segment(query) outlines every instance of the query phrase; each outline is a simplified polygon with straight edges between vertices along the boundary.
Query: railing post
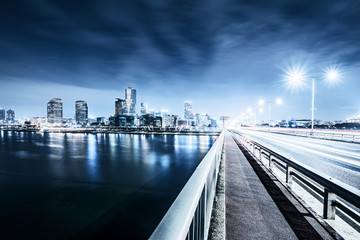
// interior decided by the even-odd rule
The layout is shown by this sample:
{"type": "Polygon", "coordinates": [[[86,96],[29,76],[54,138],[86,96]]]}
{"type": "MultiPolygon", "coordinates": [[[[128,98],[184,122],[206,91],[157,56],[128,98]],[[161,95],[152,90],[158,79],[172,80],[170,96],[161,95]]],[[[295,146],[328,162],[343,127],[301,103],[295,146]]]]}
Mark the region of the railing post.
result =
{"type": "Polygon", "coordinates": [[[324,201],[323,206],[324,204],[323,211],[323,215],[324,219],[335,219],[336,206],[335,205],[336,199],[336,195],[325,188],[324,191],[324,201]]]}
{"type": "Polygon", "coordinates": [[[262,161],[262,152],[260,148],[259,150],[259,159],[261,163],[262,161]]]}
{"type": "Polygon", "coordinates": [[[271,154],[269,157],[269,168],[272,172],[273,168],[273,157],[271,154]]]}
{"type": "Polygon", "coordinates": [[[206,206],[207,188],[207,184],[205,181],[204,189],[202,195],[200,199],[200,218],[199,235],[199,239],[204,239],[206,232],[205,234],[206,228],[205,230],[206,214],[206,206]]]}
{"type": "Polygon", "coordinates": [[[293,168],[291,166],[287,165],[286,166],[286,182],[289,188],[290,187],[291,189],[292,185],[292,181],[293,175],[292,176],[293,170],[293,168]]]}

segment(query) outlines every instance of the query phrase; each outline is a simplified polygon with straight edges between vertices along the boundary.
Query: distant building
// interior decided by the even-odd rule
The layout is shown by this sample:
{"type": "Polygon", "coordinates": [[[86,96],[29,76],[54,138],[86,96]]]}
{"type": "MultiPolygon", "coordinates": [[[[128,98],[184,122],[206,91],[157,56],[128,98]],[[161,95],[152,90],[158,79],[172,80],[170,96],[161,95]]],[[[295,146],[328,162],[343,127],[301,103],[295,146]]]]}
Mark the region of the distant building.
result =
{"type": "Polygon", "coordinates": [[[6,116],[5,113],[5,109],[1,108],[0,109],[0,121],[5,121],[6,116]]]}
{"type": "Polygon", "coordinates": [[[14,123],[15,121],[15,113],[13,109],[8,109],[10,110],[6,111],[6,121],[9,123],[14,123]]]}
{"type": "Polygon", "coordinates": [[[171,115],[170,126],[171,127],[175,127],[173,128],[177,127],[177,121],[179,117],[177,116],[179,115],[171,115]]]}
{"type": "Polygon", "coordinates": [[[176,126],[182,128],[187,128],[194,127],[196,126],[196,122],[195,120],[183,119],[177,119],[176,126]]]}
{"type": "Polygon", "coordinates": [[[164,115],[162,118],[162,128],[175,128],[176,126],[177,119],[177,115],[164,115]]]}
{"type": "Polygon", "coordinates": [[[120,116],[124,115],[125,100],[119,98],[115,98],[115,116],[120,116]]]}
{"type": "Polygon", "coordinates": [[[62,99],[58,98],[52,98],[47,104],[47,114],[48,122],[51,123],[61,123],[63,118],[63,104],[62,99]]]}
{"type": "Polygon", "coordinates": [[[311,125],[311,120],[309,119],[301,119],[297,120],[291,120],[288,122],[289,126],[289,127],[296,128],[309,128],[311,125]]]}
{"type": "Polygon", "coordinates": [[[88,121],[88,106],[86,102],[82,100],[77,100],[75,103],[75,115],[76,123],[81,124],[86,124],[88,121]]]}
{"type": "Polygon", "coordinates": [[[45,123],[46,125],[47,119],[48,118],[35,117],[33,118],[31,118],[30,123],[31,121],[31,125],[40,126],[44,125],[45,123]]]}
{"type": "Polygon", "coordinates": [[[160,127],[165,128],[170,127],[171,116],[170,115],[166,115],[162,117],[162,126],[160,127]]]}
{"type": "Polygon", "coordinates": [[[184,118],[187,119],[191,119],[193,118],[192,109],[192,102],[188,101],[185,101],[184,104],[184,118]]]}
{"type": "Polygon", "coordinates": [[[211,123],[209,115],[208,115],[204,113],[200,114],[195,115],[197,116],[196,121],[197,119],[197,125],[202,127],[206,127],[210,125],[211,125],[211,123]]]}
{"type": "Polygon", "coordinates": [[[135,116],[136,114],[136,89],[129,87],[126,89],[125,90],[125,102],[124,115],[130,115],[135,116]]]}
{"type": "Polygon", "coordinates": [[[346,120],[347,123],[360,123],[360,113],[358,113],[354,115],[347,119],[346,120]]]}
{"type": "Polygon", "coordinates": [[[148,106],[149,105],[142,103],[140,105],[140,115],[143,115],[148,114],[148,106]]]}
{"type": "Polygon", "coordinates": [[[217,127],[217,119],[213,118],[211,118],[210,121],[211,127],[217,127]]]}
{"type": "Polygon", "coordinates": [[[145,127],[160,128],[162,125],[162,117],[158,116],[158,117],[153,116],[155,115],[149,114],[145,114],[140,117],[140,126],[145,127]]]}
{"type": "Polygon", "coordinates": [[[149,126],[153,126],[154,125],[154,121],[155,117],[151,114],[146,114],[141,116],[140,117],[140,126],[145,126],[145,127],[149,126]]]}
{"type": "Polygon", "coordinates": [[[154,114],[155,117],[161,117],[162,116],[161,111],[155,111],[154,114]]]}
{"type": "Polygon", "coordinates": [[[105,124],[106,120],[106,117],[96,117],[96,121],[97,123],[101,123],[105,124]]]}

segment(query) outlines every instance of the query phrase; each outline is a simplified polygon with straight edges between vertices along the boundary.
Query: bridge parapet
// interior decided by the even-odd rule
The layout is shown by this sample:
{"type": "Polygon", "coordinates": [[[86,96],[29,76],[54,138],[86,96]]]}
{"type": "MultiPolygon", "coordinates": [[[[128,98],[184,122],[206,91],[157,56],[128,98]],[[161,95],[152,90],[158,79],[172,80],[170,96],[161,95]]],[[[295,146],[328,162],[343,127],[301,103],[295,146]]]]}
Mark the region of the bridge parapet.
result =
{"type": "Polygon", "coordinates": [[[154,240],[161,239],[170,239],[174,240],[191,239],[207,239],[208,232],[212,210],[213,201],[215,196],[216,186],[220,163],[222,155],[224,140],[224,130],[223,130],[212,147],[200,163],[170,208],[153,233],[150,238],[154,240]]]}

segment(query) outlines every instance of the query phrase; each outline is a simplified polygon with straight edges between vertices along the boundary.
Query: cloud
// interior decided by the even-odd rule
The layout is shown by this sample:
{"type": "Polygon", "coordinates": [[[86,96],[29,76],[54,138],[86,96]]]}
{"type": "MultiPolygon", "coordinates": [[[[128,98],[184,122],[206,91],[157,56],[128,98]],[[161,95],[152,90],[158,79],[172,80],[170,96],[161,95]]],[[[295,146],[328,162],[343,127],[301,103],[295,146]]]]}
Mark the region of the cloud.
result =
{"type": "Polygon", "coordinates": [[[66,85],[97,89],[122,89],[130,85],[145,90],[149,96],[151,91],[174,97],[197,95],[202,96],[216,94],[216,88],[232,96],[238,94],[234,89],[248,89],[259,92],[273,88],[273,92],[279,91],[278,83],[282,73],[281,69],[296,55],[308,59],[308,65],[318,70],[321,65],[341,63],[344,67],[353,68],[359,66],[360,13],[360,2],[356,0],[349,1],[321,0],[308,1],[298,0],[283,0],[261,1],[241,0],[157,1],[133,0],[119,1],[111,0],[103,1],[89,0],[85,1],[43,0],[25,1],[17,0],[2,3],[0,10],[0,84],[5,84],[8,79],[12,78],[20,84],[22,80],[30,78],[41,83],[45,81],[66,85]]]}
{"type": "Polygon", "coordinates": [[[321,55],[330,55],[352,64],[360,50],[356,46],[355,34],[359,35],[357,28],[360,19],[355,9],[360,8],[356,2],[342,3],[335,1],[316,1],[311,4],[303,1],[219,1],[194,1],[188,2],[150,1],[87,1],[85,5],[80,1],[37,1],[32,5],[24,1],[16,8],[9,2],[2,12],[2,35],[7,37],[0,42],[0,49],[5,50],[2,59],[5,64],[0,73],[21,77],[30,73],[33,77],[77,85],[87,84],[95,88],[93,81],[109,82],[103,87],[109,87],[115,76],[127,76],[132,75],[141,77],[150,73],[159,77],[171,74],[183,74],[191,81],[213,64],[215,57],[225,56],[235,50],[246,54],[250,51],[265,51],[275,43],[288,44],[288,48],[299,48],[311,52],[316,51],[321,55]],[[16,62],[8,62],[12,57],[16,58],[16,62]],[[54,72],[59,72],[57,77],[52,76],[54,72]]]}

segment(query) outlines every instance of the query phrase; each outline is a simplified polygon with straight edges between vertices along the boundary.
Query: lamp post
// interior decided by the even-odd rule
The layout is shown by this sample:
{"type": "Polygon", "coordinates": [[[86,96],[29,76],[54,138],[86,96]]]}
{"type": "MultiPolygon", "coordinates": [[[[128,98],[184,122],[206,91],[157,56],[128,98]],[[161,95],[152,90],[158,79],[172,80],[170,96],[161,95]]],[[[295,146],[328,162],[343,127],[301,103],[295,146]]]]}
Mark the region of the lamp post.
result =
{"type": "Polygon", "coordinates": [[[314,109],[315,93],[315,77],[313,77],[312,80],[312,108],[311,123],[311,134],[313,134],[314,122],[314,109]]]}
{"type": "MultiPolygon", "coordinates": [[[[292,87],[297,87],[302,85],[306,78],[305,73],[298,69],[293,69],[289,71],[288,70],[288,74],[287,79],[292,87]]],[[[314,128],[314,120],[315,100],[315,77],[313,77],[312,80],[312,97],[311,118],[311,134],[313,134],[314,128]]],[[[324,78],[330,82],[335,82],[340,79],[339,78],[339,72],[337,68],[329,68],[325,71],[327,76],[324,78]]]]}
{"type": "MultiPolygon", "coordinates": [[[[268,105],[268,131],[270,131],[271,117],[271,104],[274,102],[272,101],[266,101],[266,102],[268,105]]],[[[277,98],[275,102],[277,104],[282,104],[282,100],[281,98],[277,98]]],[[[260,98],[259,103],[260,106],[264,104],[265,102],[265,101],[261,99],[260,98]]]]}

